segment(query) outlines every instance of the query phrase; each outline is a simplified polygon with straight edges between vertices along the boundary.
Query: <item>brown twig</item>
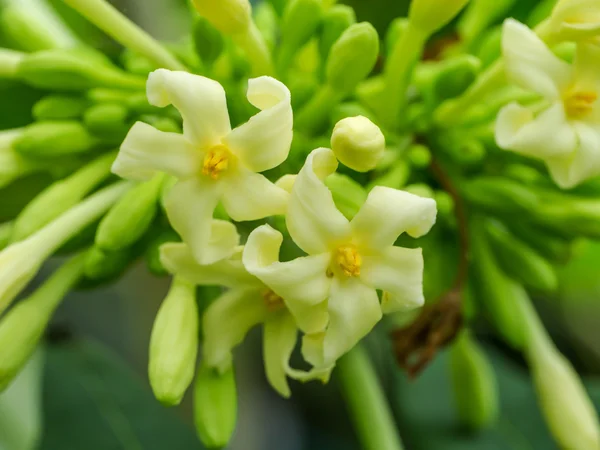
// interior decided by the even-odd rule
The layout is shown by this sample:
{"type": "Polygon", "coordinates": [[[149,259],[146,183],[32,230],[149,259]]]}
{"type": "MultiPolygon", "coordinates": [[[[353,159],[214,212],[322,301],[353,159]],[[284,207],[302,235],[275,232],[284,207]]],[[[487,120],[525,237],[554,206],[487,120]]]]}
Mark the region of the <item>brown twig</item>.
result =
{"type": "Polygon", "coordinates": [[[464,286],[468,279],[469,251],[468,226],[467,216],[464,203],[451,179],[438,162],[434,158],[430,166],[432,172],[446,192],[454,199],[455,208],[454,210],[457,221],[459,246],[459,260],[458,269],[455,281],[451,289],[440,297],[439,301],[431,305],[424,307],[418,318],[409,326],[399,330],[395,330],[392,334],[394,349],[399,365],[406,370],[411,377],[417,376],[433,359],[438,350],[450,343],[458,333],[463,324],[461,299],[464,286]]]}

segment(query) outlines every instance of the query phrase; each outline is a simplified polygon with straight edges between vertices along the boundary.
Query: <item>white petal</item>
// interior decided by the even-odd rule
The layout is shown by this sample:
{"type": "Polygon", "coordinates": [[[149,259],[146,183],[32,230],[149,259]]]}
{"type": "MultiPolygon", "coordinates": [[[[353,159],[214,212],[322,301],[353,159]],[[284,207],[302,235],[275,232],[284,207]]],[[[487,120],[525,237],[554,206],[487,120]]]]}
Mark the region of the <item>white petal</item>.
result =
{"type": "Polygon", "coordinates": [[[365,285],[357,278],[340,279],[336,277],[332,284],[331,294],[328,302],[329,306],[330,321],[327,330],[323,333],[304,335],[302,352],[306,361],[317,367],[326,367],[331,365],[340,357],[355,346],[364,336],[368,334],[381,318],[382,313],[377,294],[374,289],[365,285]]]}
{"type": "Polygon", "coordinates": [[[231,258],[218,261],[212,264],[206,265],[202,265],[198,264],[187,245],[183,243],[168,243],[161,246],[160,251],[161,262],[170,273],[181,277],[196,285],[213,285],[230,287],[253,286],[261,286],[261,283],[253,276],[247,272],[242,263],[240,255],[234,254],[231,258]]]}
{"type": "Polygon", "coordinates": [[[147,83],[147,94],[150,104],[160,107],[171,105],[178,109],[183,119],[184,135],[199,148],[206,148],[220,143],[221,139],[227,135],[231,129],[224,88],[217,82],[202,76],[180,71],[170,71],[166,69],[158,69],[149,75],[147,83]]]}
{"type": "Polygon", "coordinates": [[[285,214],[289,198],[288,192],[274,184],[261,174],[252,172],[244,168],[240,168],[238,172],[230,176],[223,180],[223,193],[222,202],[225,209],[231,218],[236,221],[241,221],[256,220],[275,215],[281,215],[285,214]]]}
{"type": "Polygon", "coordinates": [[[505,68],[509,81],[540,94],[549,99],[556,100],[560,99],[561,93],[567,86],[570,81],[572,70],[568,63],[561,60],[550,51],[544,43],[533,31],[523,24],[513,19],[507,19],[503,26],[502,47],[505,60],[505,68]]]}
{"type": "Polygon", "coordinates": [[[421,248],[412,249],[397,247],[390,247],[376,255],[363,256],[360,278],[368,285],[387,292],[382,301],[382,309],[384,314],[420,307],[424,304],[423,289],[423,270],[424,264],[421,248]]]}
{"type": "Polygon", "coordinates": [[[349,237],[350,233],[349,222],[345,217],[336,207],[331,193],[322,181],[337,169],[338,162],[333,152],[329,149],[319,148],[310,153],[303,167],[297,176],[293,186],[286,218],[286,223],[290,234],[295,243],[308,254],[318,254],[328,251],[332,245],[349,237]]]}
{"type": "Polygon", "coordinates": [[[562,40],[576,40],[592,38],[600,34],[600,5],[597,0],[564,0],[559,1],[552,12],[551,21],[551,25],[555,32],[558,32],[562,40]]]}
{"type": "Polygon", "coordinates": [[[359,245],[371,249],[382,249],[392,246],[400,234],[406,232],[413,237],[419,237],[427,233],[435,223],[437,211],[436,202],[431,199],[421,197],[404,191],[376,185],[370,192],[366,201],[351,222],[355,240],[359,245]]]}
{"type": "Polygon", "coordinates": [[[592,177],[600,175],[600,126],[594,127],[583,123],[579,123],[574,125],[579,138],[579,146],[570,156],[562,158],[555,158],[547,160],[547,165],[551,175],[554,180],[561,188],[565,189],[572,188],[583,181],[592,177]]]}
{"type": "Polygon", "coordinates": [[[263,76],[255,79],[249,79],[247,97],[250,103],[261,110],[246,123],[236,128],[224,138],[224,142],[241,160],[245,166],[255,172],[261,172],[276,167],[286,160],[289,153],[293,135],[293,116],[290,92],[284,84],[269,76],[263,76]]]}
{"type": "Polygon", "coordinates": [[[148,180],[158,172],[165,172],[179,178],[187,178],[198,172],[202,161],[192,145],[181,134],[160,131],[143,122],[136,122],[128,133],[120,148],[118,155],[112,167],[112,171],[123,178],[141,181],[148,180]]]}
{"type": "Polygon", "coordinates": [[[252,288],[248,289],[232,289],[213,301],[204,313],[203,322],[204,341],[203,346],[203,355],[205,363],[211,367],[215,367],[222,372],[226,371],[231,365],[231,352],[234,347],[241,343],[249,330],[256,325],[265,321],[269,313],[258,289],[252,288]]]}
{"type": "Polygon", "coordinates": [[[327,270],[330,260],[330,254],[322,254],[315,256],[301,257],[288,262],[279,262],[279,252],[283,237],[280,233],[266,224],[255,229],[249,236],[244,249],[243,262],[247,270],[258,278],[278,295],[283,298],[286,305],[296,320],[299,328],[306,332],[315,332],[323,330],[327,324],[328,318],[326,300],[329,294],[331,279],[327,277],[327,270]]]}
{"type": "Polygon", "coordinates": [[[210,264],[230,256],[239,242],[239,236],[235,227],[232,223],[220,220],[213,220],[213,213],[220,197],[218,184],[204,178],[198,177],[176,183],[166,197],[165,206],[170,223],[189,247],[196,260],[201,264],[210,264]]]}
{"type": "Polygon", "coordinates": [[[289,370],[289,360],[296,343],[298,331],[292,316],[285,312],[281,312],[272,315],[265,321],[263,329],[263,353],[266,375],[268,380],[272,387],[284,397],[288,398],[291,394],[287,379],[287,373],[289,370]]]}
{"type": "Polygon", "coordinates": [[[512,103],[502,108],[498,115],[495,128],[495,136],[497,144],[501,148],[530,156],[544,159],[550,157],[570,154],[577,145],[577,137],[572,127],[567,120],[562,102],[558,102],[535,117],[529,109],[523,107],[516,103],[512,103]]]}

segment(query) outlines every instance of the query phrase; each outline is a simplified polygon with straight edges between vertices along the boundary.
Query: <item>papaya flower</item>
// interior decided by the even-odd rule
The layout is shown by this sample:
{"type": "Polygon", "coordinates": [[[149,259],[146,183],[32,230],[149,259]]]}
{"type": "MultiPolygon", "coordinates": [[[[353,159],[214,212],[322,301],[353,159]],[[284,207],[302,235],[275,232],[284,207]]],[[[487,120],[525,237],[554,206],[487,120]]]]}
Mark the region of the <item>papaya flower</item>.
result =
{"type": "Polygon", "coordinates": [[[212,220],[214,210],[220,201],[233,221],[255,220],[284,212],[289,194],[259,173],[277,166],[287,159],[292,139],[293,116],[290,101],[290,93],[286,86],[273,78],[265,76],[249,80],[247,96],[250,103],[261,110],[247,122],[232,130],[228,113],[225,91],[219,83],[206,77],[183,72],[158,69],[149,75],[147,83],[147,96],[150,103],[158,107],[175,106],[183,117],[183,134],[163,132],[143,122],[134,124],[123,143],[113,167],[113,172],[124,178],[136,180],[148,180],[159,171],[174,176],[178,180],[166,197],[165,206],[170,223],[188,245],[197,261],[203,264],[209,264],[230,256],[240,241],[235,226],[230,222],[212,220]]]}
{"type": "Polygon", "coordinates": [[[422,306],[424,299],[422,290],[423,258],[421,249],[410,249],[393,246],[399,235],[405,232],[414,238],[426,234],[436,221],[436,201],[398,190],[379,186],[372,189],[366,201],[351,222],[336,208],[331,193],[322,180],[335,171],[338,163],[332,149],[320,148],[312,152],[293,183],[286,218],[287,227],[292,239],[308,255],[286,262],[279,262],[279,252],[283,237],[280,233],[267,225],[260,226],[251,233],[244,249],[243,262],[247,270],[258,278],[283,300],[302,331],[307,333],[303,339],[303,357],[316,368],[330,367],[342,355],[348,351],[373,328],[384,314],[422,306]],[[387,292],[380,302],[376,289],[387,292]]]}
{"type": "Polygon", "coordinates": [[[496,141],[501,148],[543,160],[555,182],[562,188],[570,188],[589,178],[600,174],[600,46],[582,42],[578,44],[574,63],[571,65],[555,56],[533,31],[515,20],[509,19],[504,23],[502,44],[508,79],[521,87],[538,93],[544,100],[541,110],[536,111],[515,102],[505,106],[498,115],[495,129],[496,141]]]}

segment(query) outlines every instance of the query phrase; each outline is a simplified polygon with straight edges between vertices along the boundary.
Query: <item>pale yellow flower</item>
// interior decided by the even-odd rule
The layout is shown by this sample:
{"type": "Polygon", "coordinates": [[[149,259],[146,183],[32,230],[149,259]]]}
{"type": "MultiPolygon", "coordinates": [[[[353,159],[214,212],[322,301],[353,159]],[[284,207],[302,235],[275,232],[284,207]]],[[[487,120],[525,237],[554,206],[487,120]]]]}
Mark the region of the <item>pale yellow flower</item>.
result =
{"type": "Polygon", "coordinates": [[[600,2],[597,0],[560,0],[556,5],[550,17],[550,29],[559,39],[570,40],[579,40],[597,37],[600,33],[600,2]]]}
{"type": "Polygon", "coordinates": [[[166,209],[171,224],[189,246],[198,262],[208,264],[230,256],[240,239],[233,224],[225,221],[212,220],[214,209],[220,201],[231,218],[236,221],[255,220],[284,212],[289,194],[258,173],[279,165],[287,158],[291,144],[293,120],[289,91],[285,85],[270,77],[265,76],[249,80],[247,97],[249,101],[261,111],[247,122],[232,130],[230,124],[224,90],[218,82],[193,74],[160,69],[150,74],[147,84],[148,101],[161,108],[173,104],[183,116],[184,134],[162,132],[142,122],[138,122],[133,126],[122,145],[112,170],[117,174],[128,179],[147,180],[157,172],[166,172],[178,180],[166,198],[166,209]]]}

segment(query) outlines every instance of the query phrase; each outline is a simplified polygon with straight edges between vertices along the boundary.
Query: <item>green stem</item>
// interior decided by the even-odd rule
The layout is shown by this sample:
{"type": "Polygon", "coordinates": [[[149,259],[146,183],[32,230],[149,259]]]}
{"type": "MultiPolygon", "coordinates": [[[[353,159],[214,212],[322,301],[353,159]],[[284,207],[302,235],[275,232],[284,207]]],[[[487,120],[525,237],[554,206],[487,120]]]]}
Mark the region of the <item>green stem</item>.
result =
{"type": "Polygon", "coordinates": [[[398,127],[398,122],[402,113],[406,109],[407,93],[410,84],[412,72],[415,65],[421,56],[428,36],[419,29],[409,24],[405,31],[401,36],[399,42],[395,45],[385,68],[385,102],[382,106],[382,119],[388,128],[395,129],[398,127]]]}
{"type": "Polygon", "coordinates": [[[161,67],[173,70],[186,70],[186,67],[181,63],[166,49],[161,44],[104,0],[62,0],[68,5],[74,9],[109,35],[125,46],[141,54],[161,67]]]}
{"type": "Polygon", "coordinates": [[[337,374],[342,390],[364,450],[399,450],[403,449],[391,411],[378,380],[376,373],[363,347],[359,344],[352,350],[339,360],[337,374]]]}
{"type": "Polygon", "coordinates": [[[252,76],[256,77],[263,75],[273,75],[274,70],[270,52],[264,38],[252,20],[246,32],[233,35],[232,38],[235,44],[243,50],[251,64],[252,70],[252,76]]]}
{"type": "Polygon", "coordinates": [[[341,100],[342,96],[333,88],[327,84],[322,86],[318,92],[313,97],[311,101],[302,107],[296,116],[295,123],[299,129],[310,134],[314,134],[320,127],[325,125],[332,110],[341,100]]]}
{"type": "Polygon", "coordinates": [[[8,49],[0,48],[0,77],[7,78],[13,78],[16,74],[19,64],[25,55],[25,54],[20,52],[8,49]]]}

